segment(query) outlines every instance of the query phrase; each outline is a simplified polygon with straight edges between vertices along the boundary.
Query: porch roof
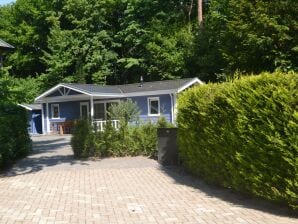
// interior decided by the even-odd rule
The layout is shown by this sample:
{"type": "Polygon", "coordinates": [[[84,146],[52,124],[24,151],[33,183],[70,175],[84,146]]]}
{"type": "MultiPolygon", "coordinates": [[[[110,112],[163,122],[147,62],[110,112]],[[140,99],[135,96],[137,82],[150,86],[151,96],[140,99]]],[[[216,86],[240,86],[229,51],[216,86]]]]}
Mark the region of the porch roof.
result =
{"type": "Polygon", "coordinates": [[[41,104],[17,104],[20,106],[26,109],[31,111],[34,110],[41,110],[42,108],[41,104]]]}

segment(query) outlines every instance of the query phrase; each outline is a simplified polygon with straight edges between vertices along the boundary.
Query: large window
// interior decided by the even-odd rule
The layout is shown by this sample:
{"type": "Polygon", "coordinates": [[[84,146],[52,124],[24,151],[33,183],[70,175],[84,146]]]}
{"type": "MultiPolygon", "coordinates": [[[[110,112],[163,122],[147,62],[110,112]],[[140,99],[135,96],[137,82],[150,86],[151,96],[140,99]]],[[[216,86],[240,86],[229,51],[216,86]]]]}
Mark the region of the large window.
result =
{"type": "Polygon", "coordinates": [[[95,102],[94,105],[94,119],[101,120],[105,120],[116,119],[111,117],[110,117],[108,112],[111,106],[119,103],[118,99],[117,101],[113,101],[99,102],[95,102]]]}
{"type": "Polygon", "coordinates": [[[105,120],[105,103],[95,103],[94,106],[94,119],[103,120],[105,120]]]}
{"type": "Polygon", "coordinates": [[[151,116],[159,116],[160,114],[160,106],[159,97],[150,97],[152,98],[148,98],[148,115],[151,116]]]}
{"type": "Polygon", "coordinates": [[[54,118],[60,118],[59,104],[52,104],[51,107],[52,111],[51,109],[52,113],[52,118],[56,119],[54,118]]]}

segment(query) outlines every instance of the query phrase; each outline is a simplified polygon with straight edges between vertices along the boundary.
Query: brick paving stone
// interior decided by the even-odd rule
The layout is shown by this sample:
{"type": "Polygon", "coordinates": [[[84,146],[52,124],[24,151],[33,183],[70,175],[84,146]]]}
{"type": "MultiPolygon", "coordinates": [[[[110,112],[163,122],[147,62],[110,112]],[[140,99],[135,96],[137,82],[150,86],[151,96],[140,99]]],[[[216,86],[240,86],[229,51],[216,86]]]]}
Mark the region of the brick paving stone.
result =
{"type": "Polygon", "coordinates": [[[162,224],[176,223],[191,224],[240,224],[244,223],[251,224],[298,224],[298,219],[289,215],[285,208],[274,206],[269,203],[254,199],[245,198],[228,190],[212,187],[174,167],[168,168],[160,167],[156,161],[142,157],[132,157],[86,160],[75,160],[69,144],[70,136],[40,136],[33,137],[34,145],[34,150],[31,155],[20,161],[0,178],[0,224],[9,223],[49,223],[62,224],[66,223],[95,224],[122,224],[126,223],[135,224],[157,223],[162,224]]]}

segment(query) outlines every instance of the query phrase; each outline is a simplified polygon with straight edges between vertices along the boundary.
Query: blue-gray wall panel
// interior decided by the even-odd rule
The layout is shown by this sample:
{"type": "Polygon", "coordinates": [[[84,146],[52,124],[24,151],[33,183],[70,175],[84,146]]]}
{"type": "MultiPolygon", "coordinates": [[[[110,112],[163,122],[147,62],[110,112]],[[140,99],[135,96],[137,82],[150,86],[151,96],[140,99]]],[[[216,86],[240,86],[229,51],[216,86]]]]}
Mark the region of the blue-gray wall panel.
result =
{"type": "Polygon", "coordinates": [[[79,119],[80,117],[80,101],[71,101],[69,102],[50,103],[49,104],[49,114],[50,120],[61,121],[79,119]],[[52,113],[51,109],[52,107],[51,105],[54,104],[59,104],[60,118],[61,119],[52,119],[52,113]]]}
{"type": "Polygon", "coordinates": [[[165,117],[168,122],[171,122],[171,98],[169,94],[166,94],[162,95],[147,96],[129,97],[135,102],[136,102],[141,111],[140,118],[141,120],[145,121],[149,121],[149,120],[155,123],[158,119],[160,116],[148,116],[148,98],[153,97],[159,97],[160,107],[160,114],[165,117]]]}

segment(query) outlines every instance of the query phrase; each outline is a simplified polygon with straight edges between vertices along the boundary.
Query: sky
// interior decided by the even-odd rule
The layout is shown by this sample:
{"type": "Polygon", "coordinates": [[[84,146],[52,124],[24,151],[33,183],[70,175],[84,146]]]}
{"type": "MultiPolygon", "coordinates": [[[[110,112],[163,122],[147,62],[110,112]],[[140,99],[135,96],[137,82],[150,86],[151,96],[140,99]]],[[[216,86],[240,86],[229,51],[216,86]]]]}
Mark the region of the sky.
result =
{"type": "Polygon", "coordinates": [[[0,0],[0,5],[9,4],[7,3],[15,2],[15,0],[0,0]]]}

